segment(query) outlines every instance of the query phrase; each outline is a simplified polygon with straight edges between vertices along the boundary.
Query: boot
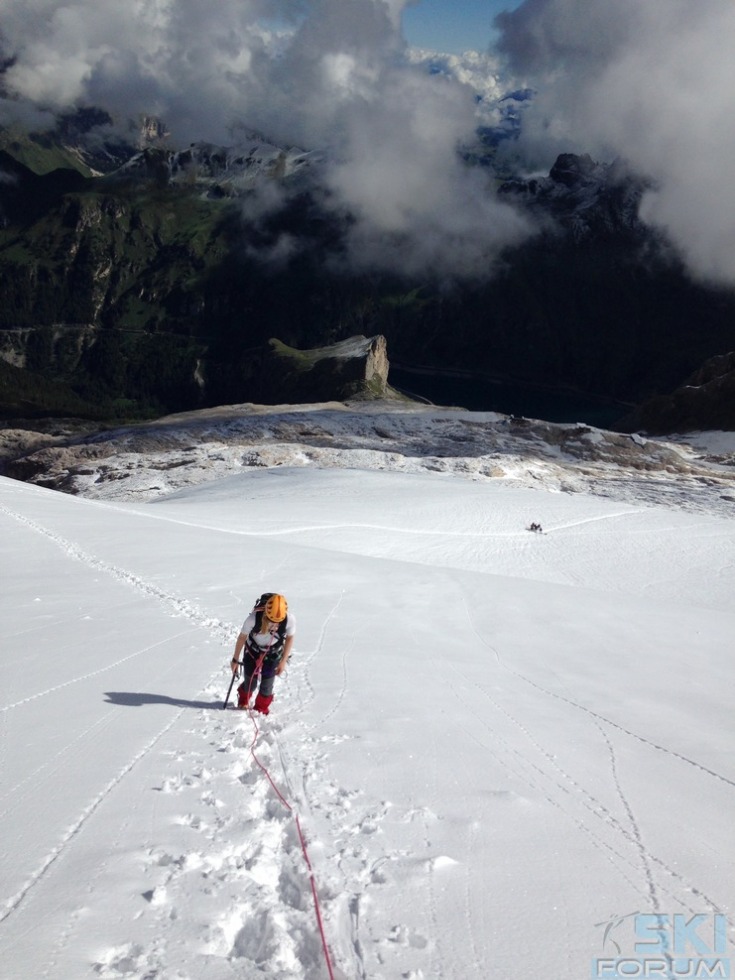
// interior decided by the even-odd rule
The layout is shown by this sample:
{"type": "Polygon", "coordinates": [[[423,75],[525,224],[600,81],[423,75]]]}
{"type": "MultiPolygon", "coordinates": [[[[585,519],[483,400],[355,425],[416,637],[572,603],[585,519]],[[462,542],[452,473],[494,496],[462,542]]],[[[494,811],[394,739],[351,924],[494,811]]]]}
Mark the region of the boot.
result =
{"type": "Polygon", "coordinates": [[[258,692],[254,705],[255,710],[267,715],[269,714],[269,707],[273,699],[273,695],[265,696],[258,692]]]}
{"type": "Polygon", "coordinates": [[[245,684],[241,683],[237,688],[238,694],[238,709],[247,709],[249,701],[249,693],[245,684]]]}

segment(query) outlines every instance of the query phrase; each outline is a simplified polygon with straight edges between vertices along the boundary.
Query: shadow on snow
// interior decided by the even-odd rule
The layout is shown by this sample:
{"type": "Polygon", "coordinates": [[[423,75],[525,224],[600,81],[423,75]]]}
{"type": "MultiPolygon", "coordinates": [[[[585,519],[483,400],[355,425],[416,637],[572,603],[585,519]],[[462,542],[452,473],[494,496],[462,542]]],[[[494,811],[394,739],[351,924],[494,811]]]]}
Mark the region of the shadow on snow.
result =
{"type": "Polygon", "coordinates": [[[158,694],[126,692],[105,692],[106,703],[134,707],[156,704],[201,709],[222,708],[223,698],[207,701],[197,701],[181,699],[158,694]]]}

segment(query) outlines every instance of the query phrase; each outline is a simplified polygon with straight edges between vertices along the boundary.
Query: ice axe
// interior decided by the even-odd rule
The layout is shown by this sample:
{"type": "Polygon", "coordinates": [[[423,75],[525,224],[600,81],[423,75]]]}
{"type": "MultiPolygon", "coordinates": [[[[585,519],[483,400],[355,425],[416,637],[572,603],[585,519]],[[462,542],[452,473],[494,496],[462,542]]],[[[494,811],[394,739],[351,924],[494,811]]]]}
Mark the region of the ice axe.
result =
{"type": "Polygon", "coordinates": [[[232,677],[223,705],[222,704],[223,709],[226,709],[232,690],[234,684],[236,679],[239,675],[240,668],[244,665],[241,661],[236,661],[237,665],[237,670],[232,672],[232,677]]]}

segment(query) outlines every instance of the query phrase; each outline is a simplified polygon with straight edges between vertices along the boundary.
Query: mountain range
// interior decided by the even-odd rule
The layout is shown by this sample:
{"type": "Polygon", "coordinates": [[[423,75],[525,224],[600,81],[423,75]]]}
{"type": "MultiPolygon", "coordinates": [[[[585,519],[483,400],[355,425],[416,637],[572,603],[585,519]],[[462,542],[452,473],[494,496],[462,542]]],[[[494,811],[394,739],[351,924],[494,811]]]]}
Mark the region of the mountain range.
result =
{"type": "MultiPolygon", "coordinates": [[[[529,217],[539,231],[522,245],[504,250],[482,278],[448,281],[425,275],[351,268],[346,258],[351,216],[325,207],[321,153],[277,143],[243,129],[230,147],[197,142],[182,150],[169,145],[164,127],[150,119],[128,141],[104,137],[104,113],[88,110],[60,122],[55,132],[42,136],[5,130],[0,135],[0,372],[3,416],[64,414],[119,418],[252,400],[272,401],[260,370],[270,337],[297,348],[317,347],[360,334],[386,336],[391,362],[414,373],[415,389],[424,377],[462,371],[476,407],[504,410],[493,402],[496,382],[609,401],[611,425],[648,399],[670,393],[709,358],[735,349],[735,292],[692,281],[665,238],[640,221],[638,207],[647,184],[620,161],[598,162],[585,155],[561,154],[547,174],[528,176],[497,167],[493,193],[529,217]],[[258,209],[264,187],[279,206],[258,209]]],[[[477,145],[462,150],[468,167],[493,168],[497,141],[508,136],[508,118],[478,131],[477,145]]],[[[529,94],[519,91],[511,101],[518,106],[529,94]]]]}

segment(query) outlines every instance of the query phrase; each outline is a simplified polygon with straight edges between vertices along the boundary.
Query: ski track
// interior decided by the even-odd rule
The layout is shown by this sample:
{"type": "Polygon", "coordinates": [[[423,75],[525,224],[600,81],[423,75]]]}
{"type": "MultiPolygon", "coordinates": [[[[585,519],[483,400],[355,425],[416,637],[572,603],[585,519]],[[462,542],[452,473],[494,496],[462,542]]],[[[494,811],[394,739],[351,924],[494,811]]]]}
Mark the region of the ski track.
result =
{"type": "Polygon", "coordinates": [[[303,683],[307,690],[307,694],[305,699],[299,695],[299,707],[304,708],[314,701],[316,694],[310,675],[310,666],[315,657],[322,652],[331,621],[336,616],[345,596],[344,589],[328,613],[323,622],[313,650],[300,652],[304,666],[303,675],[303,683]]]}
{"type": "MultiPolygon", "coordinates": [[[[224,633],[224,625],[208,618],[189,604],[132,574],[90,555],[68,540],[47,528],[0,505],[0,512],[49,539],[72,559],[79,561],[91,568],[106,573],[132,587],[145,596],[156,598],[176,615],[185,615],[197,625],[206,627],[217,633],[224,633]]],[[[0,915],[0,923],[4,922],[21,904],[31,889],[35,887],[79,833],[88,820],[119,783],[156,744],[165,733],[178,721],[184,709],[180,708],[173,717],[118,773],[82,811],[57,844],[49,852],[19,891],[7,901],[0,915]]],[[[3,713],[68,685],[103,672],[116,664],[112,664],[104,668],[44,691],[3,708],[3,713]]],[[[139,655],[142,650],[121,659],[118,664],[139,655]]],[[[89,730],[78,737],[83,739],[89,730]]]]}
{"type": "MultiPolygon", "coordinates": [[[[351,521],[337,524],[307,524],[267,529],[260,525],[256,528],[224,528],[220,525],[206,523],[198,521],[188,521],[182,518],[139,511],[133,511],[138,515],[173,524],[232,535],[257,538],[282,537],[316,532],[360,530],[381,531],[392,535],[404,534],[409,536],[463,538],[515,538],[526,534],[526,530],[492,531],[485,534],[476,531],[444,530],[429,527],[415,528],[374,523],[355,522],[351,521]]],[[[624,511],[610,517],[628,516],[636,511],[624,511]]],[[[591,521],[607,519],[603,516],[589,519],[591,521]]]]}
{"type": "Polygon", "coordinates": [[[156,648],[184,636],[191,635],[195,630],[192,628],[172,634],[172,635],[140,649],[129,655],[93,671],[68,680],[58,685],[33,694],[16,702],[0,707],[0,713],[9,711],[70,686],[102,674],[116,667],[156,648]]]}
{"type": "MultiPolygon", "coordinates": [[[[467,710],[490,735],[490,742],[485,742],[480,739],[463,724],[460,726],[466,735],[488,752],[510,775],[514,781],[519,781],[537,794],[540,798],[559,811],[580,831],[589,838],[593,847],[601,852],[606,861],[612,864],[633,890],[646,898],[646,892],[621,868],[621,864],[627,865],[635,875],[639,868],[613,844],[599,835],[596,830],[586,824],[559,801],[546,786],[548,779],[548,773],[515,747],[481,715],[467,707],[467,710]],[[498,747],[502,747],[508,758],[503,758],[498,752],[498,747]]],[[[570,796],[569,789],[556,785],[564,795],[570,796]]]]}
{"type": "Polygon", "coordinates": [[[353,895],[350,899],[349,904],[350,926],[350,937],[354,953],[356,969],[357,969],[356,977],[360,980],[367,980],[368,976],[365,966],[361,940],[360,937],[360,917],[361,913],[360,906],[360,895],[353,895]]]}
{"type": "MultiPolygon", "coordinates": [[[[41,976],[54,978],[61,974],[60,958],[69,946],[78,930],[83,927],[84,908],[75,908],[65,922],[51,949],[47,965],[41,976]]],[[[116,824],[116,831],[109,844],[108,853],[114,855],[119,849],[124,838],[124,833],[131,824],[141,805],[141,794],[135,794],[124,807],[116,824]]],[[[108,867],[108,858],[97,865],[85,882],[85,890],[89,905],[93,903],[97,885],[108,867]]],[[[163,732],[161,738],[167,733],[163,732]]]]}
{"type": "Polygon", "coordinates": [[[86,729],[78,734],[72,741],[66,743],[54,755],[47,757],[43,763],[10,788],[4,791],[0,797],[0,801],[5,801],[20,791],[20,795],[0,813],[0,819],[4,818],[21,803],[26,791],[33,788],[34,784],[45,771],[50,768],[58,769],[60,765],[64,764],[64,758],[73,749],[90,737],[95,736],[112,722],[113,718],[112,714],[100,717],[86,729]]]}
{"type": "Polygon", "coordinates": [[[627,816],[631,831],[640,860],[648,890],[648,897],[654,912],[661,912],[661,906],[649,856],[647,849],[643,841],[640,827],[632,807],[623,789],[618,770],[614,746],[606,730],[600,723],[596,722],[597,726],[609,752],[610,760],[610,771],[617,795],[627,816]]]}
{"type": "MultiPolygon", "coordinates": [[[[269,938],[272,927],[263,917],[252,916],[255,908],[269,908],[277,896],[270,895],[268,900],[240,905],[241,924],[224,956],[236,968],[249,962],[262,964],[275,958],[287,959],[292,967],[300,962],[318,964],[314,969],[292,974],[316,980],[322,976],[323,957],[318,947],[312,909],[306,913],[307,921],[293,930],[283,928],[277,945],[281,951],[276,956],[269,938]],[[304,935],[302,950],[295,950],[291,930],[296,935],[304,935]]],[[[36,522],[0,505],[0,512],[49,539],[68,556],[129,586],[145,597],[156,599],[171,615],[187,617],[195,627],[207,629],[219,642],[230,642],[234,627],[207,616],[194,605],[125,570],[91,555],[69,540],[36,522]]],[[[20,908],[28,895],[45,877],[82,831],[89,820],[120,783],[161,740],[174,729],[186,709],[181,706],[173,716],[118,772],[82,811],[24,884],[6,903],[0,915],[1,924],[20,908]]],[[[163,967],[162,952],[163,939],[158,939],[149,950],[136,943],[110,949],[93,968],[102,977],[115,977],[145,970],[145,976],[156,976],[163,967]]],[[[253,783],[263,806],[259,816],[271,826],[274,822],[274,805],[283,812],[278,824],[284,852],[284,860],[278,861],[283,879],[289,862],[303,864],[301,846],[292,832],[287,848],[288,826],[293,823],[292,814],[270,796],[264,776],[254,765],[248,778],[241,771],[236,777],[243,786],[253,783]]],[[[287,908],[297,906],[302,918],[301,895],[310,894],[309,874],[304,866],[282,896],[281,904],[287,908]]],[[[144,652],[140,650],[104,668],[4,707],[4,718],[10,710],[61,688],[101,673],[144,652]]],[[[202,858],[193,853],[180,860],[162,854],[160,865],[183,869],[202,858]]],[[[313,657],[321,647],[330,621],[339,606],[340,598],[324,622],[313,657]]],[[[57,941],[54,955],[58,956],[68,940],[74,925],[70,922],[57,941]]],[[[215,721],[213,726],[206,723],[198,733],[206,738],[221,730],[223,723],[215,721]]],[[[189,778],[185,776],[178,787],[174,779],[162,788],[169,793],[188,784],[189,778]]],[[[270,750],[267,740],[262,739],[259,751],[269,761],[270,750]]],[[[180,876],[171,870],[165,885],[173,885],[180,876]]],[[[218,864],[218,856],[210,852],[206,856],[207,863],[218,864]]],[[[229,744],[241,750],[236,733],[229,744]]],[[[28,777],[8,792],[13,793],[32,777],[28,777]]],[[[91,733],[94,725],[75,740],[83,739],[91,733]]],[[[205,798],[205,802],[214,807],[217,801],[205,798]]],[[[256,833],[257,848],[263,846],[256,833]]],[[[71,749],[70,743],[57,756],[71,749]]],[[[16,935],[11,944],[15,944],[21,936],[16,935]]],[[[230,932],[220,923],[220,931],[230,932]]],[[[274,845],[273,854],[282,849],[274,845]]]]}
{"type": "Polygon", "coordinates": [[[652,896],[651,888],[655,894],[655,887],[650,876],[650,865],[654,863],[659,865],[667,874],[681,882],[685,888],[705,900],[715,912],[722,911],[715,902],[710,899],[700,890],[689,884],[682,876],[663,861],[645,848],[642,842],[636,821],[631,812],[633,831],[626,828],[607,806],[566,771],[558,762],[553,754],[544,749],[528,728],[498,704],[484,689],[484,694],[497,710],[511,721],[523,734],[534,748],[548,764],[548,768],[536,767],[540,775],[553,780],[557,788],[570,797],[572,801],[580,804],[591,814],[619,833],[627,844],[632,844],[638,853],[642,856],[645,870],[647,898],[652,896]],[[551,770],[556,770],[560,778],[556,778],[551,775],[551,770]]]}
{"type": "Polygon", "coordinates": [[[32,520],[0,505],[0,512],[42,535],[52,542],[72,559],[77,561],[96,571],[100,571],[129,586],[144,596],[158,600],[172,615],[186,617],[197,627],[208,629],[216,639],[224,643],[230,642],[233,632],[233,626],[205,615],[203,611],[188,601],[168,592],[130,572],[96,557],[85,551],[69,540],[32,520]]]}
{"type": "MultiPolygon", "coordinates": [[[[129,943],[103,950],[93,969],[101,978],[165,976],[168,946],[182,943],[176,924],[176,906],[190,900],[192,888],[204,904],[235,889],[239,897],[226,912],[221,909],[205,933],[207,955],[228,964],[234,976],[266,975],[276,967],[304,980],[320,980],[324,976],[323,959],[308,898],[310,885],[291,815],[272,794],[262,774],[249,759],[250,737],[247,714],[232,731],[232,713],[204,708],[195,735],[216,748],[220,769],[196,764],[194,751],[179,753],[186,775],[168,776],[153,792],[199,794],[196,806],[182,805],[180,822],[209,841],[209,847],[174,853],[150,846],[147,866],[158,877],[142,914],[155,916],[159,929],[150,944],[129,943]],[[245,814],[229,814],[205,785],[214,778],[247,791],[245,814]],[[269,918],[258,910],[276,905],[279,915],[269,918]],[[274,862],[279,869],[276,883],[268,872],[274,862]]],[[[258,739],[258,754],[266,766],[278,763],[292,802],[298,801],[331,829],[325,855],[315,868],[317,883],[323,873],[324,918],[338,976],[367,980],[373,975],[372,957],[382,966],[382,951],[398,944],[422,952],[431,976],[446,977],[433,860],[424,862],[421,879],[427,894],[432,941],[402,925],[387,936],[375,936],[365,907],[390,879],[383,869],[406,856],[399,851],[386,851],[375,861],[360,840],[373,835],[390,808],[388,803],[358,807],[361,791],[349,792],[327,777],[328,754],[314,750],[299,759],[299,787],[293,788],[294,766],[279,735],[279,726],[268,720],[258,739]],[[331,852],[343,884],[335,886],[324,866],[331,852]],[[332,942],[335,931],[344,938],[336,949],[332,942]]],[[[646,848],[636,817],[621,785],[613,744],[606,726],[734,787],[735,782],[688,757],[637,734],[565,696],[552,692],[507,665],[475,628],[467,611],[472,629],[505,671],[542,694],[588,714],[604,741],[610,758],[611,781],[625,814],[627,827],[544,748],[530,730],[480,687],[495,713],[521,732],[529,752],[508,741],[483,715],[469,709],[474,719],[492,736],[488,746],[460,722],[460,727],[511,773],[574,823],[637,893],[658,906],[661,891],[694,914],[687,902],[655,880],[653,865],[719,912],[719,906],[646,848]]],[[[157,601],[173,616],[183,616],[222,643],[230,643],[233,627],[205,615],[201,609],[130,572],[95,557],[60,535],[0,505],[1,512],[51,540],[67,555],[157,601]]],[[[0,924],[8,919],[72,844],[102,803],[164,737],[174,733],[184,711],[183,706],[118,772],[80,814],[0,914],[0,924]]],[[[284,694],[304,708],[316,698],[309,667],[326,642],[329,627],[344,598],[344,591],[324,620],[314,649],[294,668],[294,690],[285,685],[284,694]]],[[[10,710],[104,672],[168,641],[171,637],[94,671],[0,708],[5,724],[10,710]]],[[[469,953],[477,972],[487,962],[484,947],[481,953],[472,916],[471,869],[464,871],[469,953]]],[[[98,721],[1,797],[9,798],[84,739],[94,736],[98,721]]],[[[338,713],[349,686],[347,664],[355,640],[343,649],[341,686],[329,708],[311,732],[338,713]]],[[[73,916],[57,939],[46,977],[80,926],[73,916]]],[[[313,746],[341,740],[339,735],[314,736],[302,725],[304,742],[313,746]]],[[[427,850],[431,843],[431,814],[424,809],[404,818],[423,820],[427,850]]],[[[88,886],[93,893],[105,869],[100,868],[88,886]]],[[[590,522],[580,521],[550,529],[556,532],[590,522]]],[[[431,533],[383,527],[392,533],[431,533]]],[[[378,525],[355,524],[346,527],[381,529],[378,525]]],[[[285,535],[313,529],[307,527],[280,532],[285,535]]],[[[476,828],[469,827],[469,854],[476,828]]],[[[220,670],[204,688],[209,692],[220,670]]],[[[605,518],[631,516],[633,510],[605,518]]],[[[117,839],[132,817],[127,815],[117,839]]],[[[280,533],[258,531],[258,536],[280,533]]],[[[431,776],[436,790],[436,770],[431,776]]]]}
{"type": "MultiPolygon", "coordinates": [[[[220,525],[188,520],[172,516],[130,509],[138,516],[194,528],[244,537],[267,538],[286,537],[313,532],[363,530],[418,537],[486,539],[526,538],[528,529],[503,531],[496,528],[487,532],[477,529],[465,531],[454,529],[448,530],[432,527],[413,528],[402,525],[392,525],[352,521],[331,524],[323,523],[293,525],[289,527],[264,528],[260,523],[257,528],[224,528],[220,525]]],[[[644,514],[646,510],[632,505],[629,509],[577,520],[544,528],[543,534],[549,534],[593,524],[644,514]]],[[[660,531],[678,531],[678,528],[664,528],[660,531]]],[[[89,501],[103,506],[109,506],[97,501],[89,501]]]]}
{"type": "Polygon", "coordinates": [[[349,644],[345,644],[342,649],[342,653],[340,659],[342,679],[340,689],[334,699],[332,706],[326,711],[315,725],[315,727],[320,727],[331,718],[335,715],[343,703],[348,689],[348,676],[347,663],[350,653],[354,650],[355,644],[355,636],[353,635],[350,640],[349,644]]]}
{"type": "MultiPolygon", "coordinates": [[[[542,748],[520,722],[498,705],[488,693],[481,689],[488,699],[528,736],[531,741],[554,768],[581,794],[579,801],[596,816],[604,819],[635,847],[642,861],[647,885],[646,899],[656,898],[656,886],[651,869],[652,864],[658,865],[666,874],[680,883],[686,891],[704,900],[715,913],[722,913],[720,906],[700,888],[692,884],[660,858],[648,850],[643,843],[638,824],[618,781],[613,759],[612,780],[633,829],[627,828],[591,793],[569,775],[557,762],[555,757],[542,748]]],[[[632,731],[568,697],[549,690],[506,664],[498,652],[481,634],[474,625],[469,609],[465,602],[465,610],[473,631],[483,645],[492,652],[502,669],[544,695],[562,702],[588,715],[599,730],[602,723],[650,747],[684,763],[728,785],[735,787],[735,783],[727,777],[680,753],[668,748],[632,731]]],[[[680,897],[665,889],[669,895],[694,914],[694,910],[680,897]]],[[[605,735],[608,748],[612,753],[612,744],[605,735]]]]}
{"type": "Polygon", "coordinates": [[[735,781],[717,772],[679,752],[661,745],[646,737],[630,730],[599,713],[579,703],[556,692],[550,691],[541,685],[513,669],[503,665],[509,671],[527,684],[537,689],[549,697],[560,700],[592,717],[594,720],[603,722],[613,728],[650,747],[682,762],[730,786],[735,788],[735,781]]]}
{"type": "Polygon", "coordinates": [[[638,508],[608,514],[598,515],[592,517],[579,519],[561,524],[553,525],[544,528],[543,534],[557,533],[561,531],[574,529],[589,525],[634,516],[645,513],[642,509],[638,508]]]}
{"type": "MultiPolygon", "coordinates": [[[[261,820],[279,826],[279,840],[268,852],[283,855],[277,859],[285,889],[252,901],[244,901],[209,929],[208,949],[218,958],[223,957],[237,974],[248,963],[261,970],[278,959],[280,967],[299,970],[288,975],[318,980],[324,976],[324,963],[311,908],[302,910],[302,896],[310,893],[309,876],[292,826],[294,817],[270,793],[265,778],[255,766],[244,772],[237,763],[237,781],[251,790],[262,807],[248,830],[251,837],[255,829],[256,851],[264,847],[257,830],[261,820]],[[284,927],[277,929],[256,909],[273,907],[274,902],[282,911],[284,927]],[[289,922],[289,917],[295,914],[306,922],[289,922]],[[304,937],[298,950],[294,935],[304,937]]],[[[134,942],[111,948],[92,966],[100,977],[138,976],[154,977],[164,969],[167,934],[174,931],[176,894],[188,890],[187,874],[201,862],[213,869],[253,846],[247,843],[241,851],[212,852],[152,856],[152,864],[168,868],[163,883],[152,890],[150,908],[167,907],[160,934],[148,947],[134,942]]],[[[369,934],[366,947],[361,909],[365,895],[388,881],[364,848],[341,846],[337,854],[337,864],[353,897],[346,913],[350,918],[349,967],[344,967],[345,950],[331,946],[336,966],[348,970],[339,977],[371,976],[366,961],[369,954],[376,955],[383,943],[425,950],[430,941],[404,927],[396,927],[395,934],[386,938],[369,934]]],[[[170,615],[187,617],[193,628],[204,628],[219,642],[230,643],[234,627],[205,615],[197,606],[126,570],[94,556],[55,532],[0,505],[1,512],[51,541],[70,558],[116,579],[145,597],[157,600],[170,615]]],[[[132,770],[176,726],[186,709],[182,707],[89,803],[19,891],[6,904],[0,923],[8,919],[65,853],[100,806],[132,770]]],[[[332,802],[324,804],[324,753],[311,770],[303,763],[304,800],[309,808],[326,811],[327,819],[342,818],[334,831],[351,839],[372,835],[387,812],[387,805],[355,815],[351,807],[352,794],[331,783],[332,802]],[[312,781],[321,790],[312,803],[307,788],[312,781]]],[[[308,672],[312,660],[323,648],[331,622],[345,597],[343,592],[324,620],[314,650],[306,652],[296,697],[302,708],[317,696],[308,672]]],[[[274,728],[257,743],[265,764],[279,762],[285,783],[295,800],[287,755],[274,728]]],[[[4,707],[4,718],[14,708],[101,673],[145,652],[141,649],[116,662],[4,707]]],[[[328,888],[323,912],[327,928],[339,926],[344,919],[338,895],[328,888]]],[[[433,929],[440,931],[432,870],[429,866],[428,889],[433,929]]],[[[72,918],[58,937],[53,954],[57,959],[69,942],[76,924],[72,918]]],[[[208,739],[223,730],[214,710],[215,722],[206,721],[198,734],[208,739]]],[[[343,658],[343,687],[327,717],[333,716],[344,696],[347,684],[346,653],[343,658]]],[[[174,792],[192,783],[189,777],[167,781],[162,791],[174,792]]],[[[203,831],[209,825],[198,817],[182,814],[181,821],[203,831]]],[[[241,754],[245,739],[237,732],[229,741],[230,749],[241,754]]],[[[339,736],[322,736],[317,742],[340,740],[339,736]]],[[[217,800],[202,798],[205,805],[216,806],[217,800]]],[[[386,854],[386,863],[402,855],[386,854]]],[[[94,726],[77,738],[82,739],[90,735],[94,726]]],[[[222,882],[230,883],[229,875],[219,875],[222,882]]],[[[219,819],[220,831],[229,824],[219,819]]],[[[57,755],[70,751],[68,744],[57,755]]],[[[20,790],[25,780],[10,791],[20,790]]],[[[213,712],[204,710],[205,720],[213,712]]]]}
{"type": "MultiPolygon", "coordinates": [[[[620,841],[607,839],[608,835],[603,836],[583,819],[572,812],[572,808],[578,801],[568,788],[555,780],[551,789],[546,789],[549,773],[512,746],[480,716],[475,714],[476,719],[483,723],[492,737],[492,746],[482,742],[465,728],[465,732],[490,753],[514,778],[519,779],[575,826],[577,830],[588,838],[592,846],[600,852],[606,864],[611,865],[632,890],[644,900],[651,900],[648,880],[640,884],[641,863],[639,859],[640,855],[634,836],[626,832],[625,828],[616,828],[614,822],[608,821],[604,814],[597,813],[589,805],[583,804],[595,816],[603,821],[602,831],[608,823],[615,829],[621,829],[624,844],[633,844],[636,852],[633,857],[628,856],[619,849],[620,841]],[[521,768],[502,759],[497,753],[498,744],[521,763],[521,768]],[[554,787],[563,794],[559,799],[553,795],[554,787]],[[524,772],[526,766],[535,773],[535,778],[524,772]]],[[[685,891],[707,900],[714,910],[718,912],[718,906],[708,900],[705,894],[689,886],[683,878],[658,859],[646,852],[648,862],[661,863],[666,873],[681,881],[685,891]]],[[[691,914],[695,914],[702,909],[696,909],[676,892],[660,882],[658,890],[691,914]]]]}
{"type": "MultiPolygon", "coordinates": [[[[658,901],[658,891],[652,871],[654,863],[670,878],[679,882],[684,891],[704,900],[714,912],[721,912],[719,904],[645,847],[637,821],[620,785],[616,770],[612,769],[612,780],[631,827],[625,827],[603,802],[569,774],[557,760],[556,756],[543,747],[528,728],[497,702],[481,685],[478,689],[491,704],[497,713],[507,718],[524,736],[534,750],[545,760],[543,766],[539,766],[528,756],[506,740],[488,724],[484,717],[472,712],[478,721],[491,732],[494,738],[513,754],[518,756],[536,772],[542,783],[549,780],[564,794],[561,798],[569,797],[573,804],[581,805],[590,814],[616,833],[626,845],[633,845],[638,861],[633,862],[593,830],[584,820],[574,815],[568,807],[542,790],[546,799],[573,821],[578,828],[592,839],[594,845],[609,850],[631,868],[642,870],[646,886],[642,892],[639,886],[634,886],[646,899],[658,901]],[[552,776],[555,769],[559,777],[552,776]]],[[[494,653],[499,664],[504,670],[547,695],[553,694],[506,665],[495,650],[475,628],[468,610],[466,610],[472,628],[479,640],[494,653]]],[[[662,890],[694,915],[695,911],[683,898],[660,884],[658,890],[662,890]]],[[[601,720],[628,734],[626,730],[591,711],[599,732],[601,720]]],[[[613,862],[628,883],[633,884],[630,878],[613,862]]],[[[561,697],[562,701],[580,707],[569,699],[561,697]]],[[[612,751],[611,742],[606,738],[608,751],[612,751]]]]}
{"type": "Polygon", "coordinates": [[[698,911],[681,895],[654,878],[652,869],[655,864],[667,878],[677,882],[684,892],[703,900],[715,912],[722,912],[721,907],[700,888],[694,885],[662,859],[645,847],[636,819],[614,774],[613,781],[631,825],[630,830],[593,794],[567,773],[552,754],[545,750],[525,727],[483,690],[485,695],[499,712],[504,715],[524,733],[532,745],[548,763],[547,767],[540,766],[508,742],[479,715],[472,711],[478,721],[488,729],[495,740],[533,769],[542,782],[529,783],[591,839],[594,846],[607,850],[636,873],[642,872],[645,884],[643,888],[635,884],[616,861],[612,862],[623,878],[647,901],[654,900],[654,909],[659,907],[659,893],[663,892],[693,915],[698,911]],[[581,818],[574,815],[569,807],[569,803],[580,805],[608,828],[614,830],[626,845],[631,845],[635,851],[636,861],[627,857],[609,841],[602,837],[581,818]],[[566,806],[541,787],[548,779],[563,793],[562,799],[569,798],[566,806]],[[553,778],[551,769],[556,769],[562,780],[553,778]]]}
{"type": "Polygon", "coordinates": [[[79,816],[63,836],[55,847],[48,853],[39,866],[17,893],[7,901],[3,910],[0,914],[0,923],[4,922],[21,904],[32,888],[36,886],[62,854],[71,841],[77,836],[84,825],[117,785],[156,744],[165,733],[178,721],[184,709],[179,709],[172,719],[128,762],[91,802],[84,808],[79,816]]]}
{"type": "MultiPolygon", "coordinates": [[[[606,823],[620,835],[626,843],[632,845],[641,859],[646,885],[646,898],[650,899],[656,895],[656,885],[650,868],[656,864],[664,874],[677,882],[685,891],[703,900],[716,914],[723,911],[715,900],[711,898],[700,888],[694,885],[662,859],[645,847],[635,818],[626,801],[624,808],[632,824],[632,829],[625,827],[617,817],[593,794],[566,772],[553,755],[545,750],[533,737],[522,724],[515,719],[505,709],[499,708],[503,713],[526,734],[531,742],[548,761],[551,768],[556,769],[564,780],[570,784],[577,797],[577,801],[595,817],[606,823]]],[[[668,895],[693,914],[697,911],[681,897],[665,887],[668,895]]],[[[561,783],[556,783],[564,793],[570,793],[569,789],[561,783]]],[[[608,721],[611,726],[629,734],[626,730],[608,721]]],[[[659,890],[664,887],[659,883],[659,890]]]]}

